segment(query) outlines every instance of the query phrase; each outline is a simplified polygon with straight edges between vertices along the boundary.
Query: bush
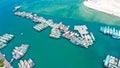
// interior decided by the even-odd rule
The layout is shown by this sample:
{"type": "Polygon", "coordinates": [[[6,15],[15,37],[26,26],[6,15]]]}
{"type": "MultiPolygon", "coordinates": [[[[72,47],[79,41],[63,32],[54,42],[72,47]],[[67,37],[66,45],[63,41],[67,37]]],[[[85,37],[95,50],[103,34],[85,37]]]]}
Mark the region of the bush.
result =
{"type": "Polygon", "coordinates": [[[4,66],[4,62],[1,58],[0,60],[0,67],[3,67],[4,66]]]}

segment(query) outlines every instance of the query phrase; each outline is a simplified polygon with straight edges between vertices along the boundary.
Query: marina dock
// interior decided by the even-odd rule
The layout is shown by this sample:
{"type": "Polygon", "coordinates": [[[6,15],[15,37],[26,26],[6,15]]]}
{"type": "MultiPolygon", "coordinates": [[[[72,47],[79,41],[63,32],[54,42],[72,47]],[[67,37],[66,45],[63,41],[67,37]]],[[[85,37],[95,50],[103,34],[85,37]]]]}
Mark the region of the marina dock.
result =
{"type": "Polygon", "coordinates": [[[7,45],[14,37],[14,35],[10,34],[6,34],[8,33],[5,34],[1,36],[0,37],[0,49],[4,48],[6,45],[7,47],[7,45]]]}
{"type": "Polygon", "coordinates": [[[13,59],[17,60],[23,57],[26,53],[28,49],[29,45],[25,44],[23,44],[19,47],[16,46],[15,49],[13,49],[12,55],[13,57],[10,62],[11,63],[15,60],[13,59]]]}
{"type": "Polygon", "coordinates": [[[102,62],[104,62],[104,66],[107,68],[120,68],[120,60],[119,59],[109,55],[107,55],[105,60],[102,62]]]}
{"type": "Polygon", "coordinates": [[[118,29],[107,26],[103,27],[100,27],[100,32],[105,33],[103,34],[109,35],[113,38],[116,39],[120,39],[120,30],[118,29]]]}
{"type": "Polygon", "coordinates": [[[56,28],[52,28],[51,31],[50,37],[55,38],[60,38],[61,34],[60,30],[56,28]]]}
{"type": "Polygon", "coordinates": [[[45,23],[40,23],[42,24],[38,24],[32,27],[34,28],[34,29],[38,31],[41,31],[48,27],[49,26],[45,23]]]}
{"type": "Polygon", "coordinates": [[[82,40],[81,43],[82,41],[82,46],[84,46],[84,47],[88,48],[89,45],[92,45],[95,40],[95,39],[92,33],[90,33],[86,30],[88,29],[86,25],[82,25],[80,26],[74,26],[74,30],[77,30],[81,36],[82,40]]]}
{"type": "Polygon", "coordinates": [[[32,59],[27,60],[29,61],[25,60],[20,60],[20,62],[18,64],[18,68],[33,68],[35,64],[32,59]]]}
{"type": "Polygon", "coordinates": [[[76,45],[80,45],[86,48],[88,48],[88,46],[92,45],[95,40],[95,38],[92,32],[90,33],[86,30],[88,29],[86,25],[74,26],[74,30],[76,30],[80,33],[79,34],[75,32],[74,32],[69,29],[71,27],[69,25],[67,26],[62,23],[63,22],[58,23],[54,23],[53,20],[49,19],[49,20],[44,19],[46,18],[40,17],[36,14],[30,13],[24,12],[26,11],[20,12],[19,11],[14,13],[14,14],[18,16],[30,19],[32,19],[32,21],[37,22],[37,25],[33,26],[34,29],[38,31],[41,31],[48,27],[52,28],[51,29],[51,32],[49,36],[53,38],[57,38],[57,39],[61,37],[63,37],[67,39],[71,42],[76,45]]]}

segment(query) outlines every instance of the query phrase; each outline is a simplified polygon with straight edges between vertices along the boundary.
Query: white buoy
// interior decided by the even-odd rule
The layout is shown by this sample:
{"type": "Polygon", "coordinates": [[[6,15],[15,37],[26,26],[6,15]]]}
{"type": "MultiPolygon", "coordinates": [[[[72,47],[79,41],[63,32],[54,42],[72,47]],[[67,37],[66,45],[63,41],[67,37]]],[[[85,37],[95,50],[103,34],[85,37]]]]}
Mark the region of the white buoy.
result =
{"type": "Polygon", "coordinates": [[[22,35],[23,35],[23,33],[19,33],[22,35]]]}

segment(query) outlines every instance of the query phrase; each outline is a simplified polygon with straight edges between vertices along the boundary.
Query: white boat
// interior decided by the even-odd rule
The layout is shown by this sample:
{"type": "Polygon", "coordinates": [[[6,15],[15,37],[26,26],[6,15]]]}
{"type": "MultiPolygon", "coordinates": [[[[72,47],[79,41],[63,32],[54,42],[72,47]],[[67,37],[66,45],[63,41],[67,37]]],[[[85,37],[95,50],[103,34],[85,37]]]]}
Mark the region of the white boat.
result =
{"type": "Polygon", "coordinates": [[[113,28],[113,30],[111,31],[113,31],[112,35],[115,35],[115,28],[113,28]]]}
{"type": "Polygon", "coordinates": [[[20,64],[19,62],[18,65],[19,67],[17,68],[33,68],[35,64],[34,63],[32,60],[32,59],[27,60],[29,61],[25,60],[20,60],[20,64]]]}
{"type": "Polygon", "coordinates": [[[103,27],[105,28],[102,30],[104,30],[104,34],[108,33],[107,32],[107,27],[103,27]]]}
{"type": "Polygon", "coordinates": [[[16,6],[13,11],[15,12],[16,11],[21,8],[20,4],[19,6],[16,6]]]}
{"type": "Polygon", "coordinates": [[[100,27],[100,31],[103,32],[103,27],[100,27]]]}
{"type": "Polygon", "coordinates": [[[120,29],[119,31],[119,35],[117,36],[120,36],[120,29]]]}
{"type": "Polygon", "coordinates": [[[15,48],[12,53],[14,59],[17,59],[15,60],[19,59],[24,56],[28,49],[29,45],[25,44],[23,44],[19,47],[15,47],[15,48]]]}
{"type": "Polygon", "coordinates": [[[120,65],[119,61],[120,61],[119,59],[109,55],[107,55],[105,60],[104,61],[104,66],[107,68],[120,68],[120,66],[118,65],[120,65]]]}
{"type": "Polygon", "coordinates": [[[28,62],[31,67],[33,67],[35,64],[32,59],[29,59],[28,62]]]}
{"type": "Polygon", "coordinates": [[[1,41],[0,45],[0,49],[6,46],[8,43],[9,42],[13,39],[14,35],[10,34],[5,34],[1,36],[0,37],[0,43],[1,41]]]}
{"type": "Polygon", "coordinates": [[[95,37],[94,37],[93,33],[90,33],[91,36],[93,41],[95,41],[95,37]]]}
{"type": "Polygon", "coordinates": [[[108,35],[110,32],[110,27],[108,25],[106,32],[108,35]]]}
{"type": "Polygon", "coordinates": [[[110,30],[109,34],[112,35],[113,32],[111,27],[110,30]]]}

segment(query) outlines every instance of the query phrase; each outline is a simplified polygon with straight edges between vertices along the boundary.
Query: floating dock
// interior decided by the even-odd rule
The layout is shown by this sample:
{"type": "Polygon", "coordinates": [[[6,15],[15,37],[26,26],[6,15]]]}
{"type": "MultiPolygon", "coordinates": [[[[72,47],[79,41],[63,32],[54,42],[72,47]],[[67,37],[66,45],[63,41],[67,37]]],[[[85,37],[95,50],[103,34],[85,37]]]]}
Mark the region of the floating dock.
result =
{"type": "Polygon", "coordinates": [[[70,26],[67,26],[62,23],[63,22],[58,23],[54,23],[53,20],[49,19],[49,20],[44,19],[46,18],[40,17],[36,14],[30,13],[29,13],[22,11],[24,12],[15,12],[15,15],[22,17],[29,18],[27,19],[32,19],[32,21],[37,22],[37,25],[33,26],[34,29],[38,31],[41,31],[48,27],[52,28],[51,29],[51,32],[49,36],[53,38],[58,38],[63,37],[67,39],[71,42],[76,45],[80,45],[86,48],[88,48],[88,46],[92,45],[95,40],[95,38],[93,34],[93,33],[88,34],[90,33],[86,30],[88,29],[86,25],[75,26],[74,29],[75,31],[76,29],[79,33],[79,34],[70,30],[70,28],[69,30],[70,26]]]}
{"type": "Polygon", "coordinates": [[[109,35],[113,38],[116,39],[120,39],[120,30],[118,29],[107,26],[103,27],[100,27],[100,32],[105,33],[103,34],[109,35]]]}
{"type": "Polygon", "coordinates": [[[25,60],[20,60],[20,62],[18,64],[18,68],[33,68],[35,64],[32,59],[27,60],[29,61],[25,60]]]}
{"type": "Polygon", "coordinates": [[[42,24],[38,24],[32,27],[34,28],[34,29],[38,31],[41,31],[48,27],[48,24],[44,23],[40,23],[42,24]]]}
{"type": "Polygon", "coordinates": [[[105,67],[108,68],[120,68],[120,60],[112,56],[108,55],[107,55],[105,60],[103,60],[104,64],[105,67]]]}
{"type": "Polygon", "coordinates": [[[6,34],[8,33],[5,34],[1,36],[0,37],[0,49],[4,48],[6,45],[7,47],[7,45],[14,37],[14,35],[10,34],[6,34]]]}
{"type": "Polygon", "coordinates": [[[13,57],[10,62],[11,63],[15,60],[13,59],[17,60],[23,57],[26,53],[28,49],[29,45],[25,44],[23,44],[19,47],[16,46],[15,49],[13,49],[12,55],[13,57]]]}
{"type": "Polygon", "coordinates": [[[61,34],[60,30],[56,28],[52,28],[51,31],[50,37],[55,38],[60,38],[61,34]]]}

